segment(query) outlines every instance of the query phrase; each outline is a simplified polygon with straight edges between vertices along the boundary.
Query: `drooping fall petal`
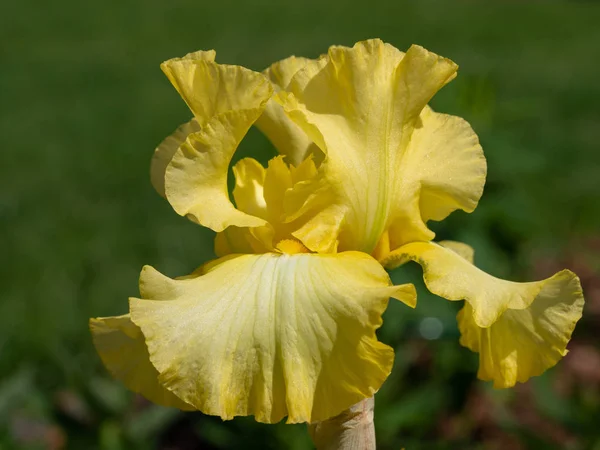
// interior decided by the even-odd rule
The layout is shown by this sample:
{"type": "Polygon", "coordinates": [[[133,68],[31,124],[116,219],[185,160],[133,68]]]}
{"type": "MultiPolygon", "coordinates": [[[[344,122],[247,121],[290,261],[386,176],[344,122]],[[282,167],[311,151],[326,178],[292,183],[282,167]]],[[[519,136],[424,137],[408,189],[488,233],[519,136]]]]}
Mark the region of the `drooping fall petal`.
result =
{"type": "Polygon", "coordinates": [[[540,292],[528,308],[520,310],[508,310],[488,328],[481,328],[474,321],[471,307],[467,302],[457,316],[461,337],[459,343],[480,354],[478,377],[484,380],[492,380],[495,388],[506,388],[514,386],[518,382],[526,382],[530,377],[539,375],[556,364],[568,351],[566,347],[577,322],[581,318],[584,301],[579,280],[574,274],[568,271],[564,271],[543,282],[540,292]]]}
{"type": "Polygon", "coordinates": [[[143,270],[140,280],[140,290],[144,299],[130,299],[131,318],[144,334],[152,362],[159,372],[159,382],[186,402],[206,413],[229,419],[237,415],[255,415],[260,422],[277,422],[287,415],[289,423],[327,419],[377,391],[389,373],[393,358],[392,349],[377,341],[375,334],[390,295],[414,305],[415,295],[412,285],[390,286],[389,276],[373,258],[356,251],[333,255],[297,254],[242,255],[218,261],[203,275],[188,279],[172,280],[147,267],[143,270]]]}
{"type": "Polygon", "coordinates": [[[178,408],[184,410],[194,410],[195,408],[183,401],[161,385],[158,381],[158,373],[150,361],[148,351],[142,334],[139,328],[131,322],[129,314],[120,316],[90,319],[90,328],[94,344],[104,364],[114,377],[123,382],[129,389],[142,395],[152,402],[165,406],[178,408]]]}
{"type": "Polygon", "coordinates": [[[439,245],[450,250],[451,250],[473,265],[474,262],[474,249],[469,245],[465,243],[457,241],[446,240],[438,242],[439,245]]]}
{"type": "Polygon", "coordinates": [[[583,297],[578,277],[568,270],[564,270],[547,279],[537,282],[519,283],[498,279],[481,271],[460,255],[473,257],[467,248],[451,244],[446,248],[433,243],[410,243],[391,253],[383,262],[389,269],[409,260],[414,260],[422,266],[426,286],[433,293],[449,300],[466,300],[465,305],[458,316],[462,344],[481,354],[479,376],[486,380],[493,380],[496,387],[512,387],[517,381],[523,382],[532,376],[540,375],[566,354],[566,347],[576,323],[582,315],[583,297]]]}

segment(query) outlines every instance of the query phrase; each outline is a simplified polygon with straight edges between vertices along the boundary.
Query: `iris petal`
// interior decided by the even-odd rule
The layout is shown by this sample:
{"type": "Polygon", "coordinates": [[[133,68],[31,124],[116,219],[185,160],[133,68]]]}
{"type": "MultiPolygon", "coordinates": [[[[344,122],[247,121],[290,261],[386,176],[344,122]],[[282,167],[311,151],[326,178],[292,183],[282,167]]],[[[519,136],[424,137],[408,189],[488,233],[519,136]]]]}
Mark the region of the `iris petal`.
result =
{"type": "Polygon", "coordinates": [[[171,392],[158,383],[158,373],[150,361],[148,352],[143,335],[138,327],[131,322],[129,315],[90,319],[90,328],[94,344],[104,364],[114,377],[123,382],[129,389],[142,395],[152,402],[165,406],[178,408],[184,410],[194,410],[195,408],[183,401],[171,392]]]}
{"type": "MultiPolygon", "coordinates": [[[[151,181],[154,187],[160,195],[166,198],[164,184],[165,172],[168,164],[180,145],[186,140],[189,134],[200,131],[200,126],[195,118],[190,121],[180,126],[174,133],[163,140],[155,150],[151,163],[151,181]]],[[[177,61],[194,60],[208,61],[213,62],[217,53],[213,50],[207,51],[198,51],[188,54],[183,57],[171,60],[171,64],[177,61]]]]}
{"type": "Polygon", "coordinates": [[[467,300],[458,316],[462,344],[475,351],[480,353],[480,377],[487,380],[493,380],[496,387],[511,387],[518,381],[522,382],[554,365],[566,352],[566,347],[576,323],[582,315],[583,297],[578,277],[568,270],[564,270],[545,280],[525,283],[517,283],[499,279],[487,274],[474,266],[460,254],[473,257],[468,248],[450,244],[448,249],[433,243],[410,243],[391,253],[383,262],[389,269],[413,259],[423,267],[424,280],[430,292],[450,300],[467,300]]]}
{"type": "Polygon", "coordinates": [[[177,58],[166,61],[161,64],[161,68],[193,113],[201,128],[216,116],[224,112],[254,109],[260,107],[261,113],[265,103],[270,98],[272,91],[271,85],[263,75],[240,66],[220,64],[204,57],[195,58],[199,53],[202,57],[205,52],[194,52],[183,58],[177,58]]]}
{"type": "Polygon", "coordinates": [[[271,85],[263,75],[237,66],[220,65],[210,61],[185,59],[164,62],[162,68],[193,112],[201,130],[188,136],[186,141],[181,144],[168,164],[165,175],[165,189],[166,197],[177,212],[204,226],[220,232],[228,226],[253,227],[264,225],[264,220],[236,209],[229,199],[227,188],[227,173],[232,156],[250,127],[260,115],[272,93],[271,85]]]}
{"type": "Polygon", "coordinates": [[[539,293],[527,308],[520,310],[508,310],[488,328],[479,327],[475,322],[471,306],[467,302],[457,316],[461,337],[461,344],[480,354],[480,358],[478,375],[480,379],[493,381],[496,388],[506,388],[514,386],[518,382],[526,382],[530,377],[539,375],[549,368],[554,366],[567,352],[566,347],[577,322],[581,318],[584,300],[579,280],[572,272],[565,270],[546,280],[538,282],[540,289],[539,293]]]}
{"type": "Polygon", "coordinates": [[[236,163],[233,167],[233,171],[235,179],[235,185],[233,191],[233,196],[238,209],[248,214],[267,220],[267,205],[264,196],[265,169],[259,162],[252,158],[244,158],[236,163]]]}
{"type": "Polygon", "coordinates": [[[274,250],[280,240],[293,238],[292,232],[298,227],[297,223],[286,221],[286,193],[296,184],[310,179],[316,175],[317,170],[312,158],[310,156],[296,167],[285,163],[283,156],[278,156],[269,161],[268,166],[265,170],[257,161],[250,158],[246,158],[238,162],[233,169],[236,180],[233,194],[237,205],[240,210],[254,215],[268,221],[266,225],[255,227],[241,227],[231,226],[216,235],[215,248],[217,256],[222,256],[232,253],[262,253],[274,250]]]}
{"type": "Polygon", "coordinates": [[[477,136],[466,121],[458,117],[435,112],[426,106],[421,113],[405,151],[401,162],[400,173],[401,181],[396,205],[408,205],[408,207],[397,207],[389,229],[391,250],[411,241],[434,237],[434,233],[425,229],[425,223],[430,220],[441,221],[457,208],[470,213],[474,210],[483,192],[487,170],[486,161],[477,136]]]}
{"type": "MultiPolygon", "coordinates": [[[[289,119],[279,104],[273,100],[270,100],[261,116],[256,123],[257,127],[266,135],[280,153],[286,156],[287,162],[298,165],[310,155],[315,155],[321,162],[323,154],[302,129],[289,119]]],[[[263,72],[272,84],[276,92],[286,88],[294,74],[308,63],[309,59],[293,56],[275,63],[263,72]]]]}
{"type": "Polygon", "coordinates": [[[337,414],[351,405],[377,391],[391,370],[394,350],[377,341],[375,334],[390,295],[412,304],[415,296],[412,285],[391,287],[388,275],[372,257],[354,252],[333,255],[298,254],[294,255],[243,255],[218,261],[203,275],[190,279],[172,280],[147,267],[139,279],[143,299],[130,299],[131,316],[145,336],[152,362],[159,371],[159,381],[183,400],[206,413],[229,419],[237,415],[255,415],[260,422],[277,422],[287,415],[289,423],[322,420],[337,414]]]}
{"type": "Polygon", "coordinates": [[[168,165],[182,143],[184,143],[189,135],[200,131],[200,127],[195,119],[192,120],[178,127],[176,131],[162,141],[155,150],[151,162],[151,167],[150,172],[152,185],[155,189],[162,197],[166,198],[165,189],[165,173],[168,165]]]}
{"type": "Polygon", "coordinates": [[[320,175],[312,182],[296,187],[289,197],[296,211],[298,203],[304,205],[295,216],[306,216],[306,225],[294,234],[314,251],[331,251],[339,240],[340,250],[355,249],[371,253],[384,233],[389,230],[390,243],[395,246],[414,240],[430,240],[435,235],[425,226],[425,221],[440,218],[456,208],[472,210],[480,195],[485,176],[485,163],[476,137],[468,125],[459,119],[434,113],[425,106],[435,93],[455,76],[457,65],[418,46],[412,46],[405,54],[378,39],[357,43],[353,48],[331,47],[326,57],[308,63],[294,75],[287,89],[276,97],[286,112],[327,155],[320,169],[320,175]],[[339,229],[326,233],[314,233],[322,223],[339,224],[339,229]]]}

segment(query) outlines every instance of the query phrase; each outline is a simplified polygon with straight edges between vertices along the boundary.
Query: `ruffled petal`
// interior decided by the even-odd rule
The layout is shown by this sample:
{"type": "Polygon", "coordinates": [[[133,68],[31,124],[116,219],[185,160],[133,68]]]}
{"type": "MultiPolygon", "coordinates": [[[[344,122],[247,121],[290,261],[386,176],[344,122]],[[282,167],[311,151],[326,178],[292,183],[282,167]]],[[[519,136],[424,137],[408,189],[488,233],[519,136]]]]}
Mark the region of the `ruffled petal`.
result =
{"type": "Polygon", "coordinates": [[[216,55],[216,50],[198,50],[200,51],[191,52],[187,54],[182,57],[173,58],[162,64],[165,65],[172,64],[176,62],[179,62],[188,60],[193,61],[195,60],[208,61],[212,62],[215,61],[216,55]]]}
{"type": "MultiPolygon", "coordinates": [[[[171,135],[162,141],[155,151],[151,163],[151,181],[153,186],[161,196],[166,198],[164,184],[165,172],[168,164],[179,147],[187,138],[192,133],[200,131],[200,126],[195,118],[190,121],[182,125],[171,135]]],[[[180,58],[175,58],[164,64],[175,64],[176,62],[197,60],[213,62],[217,53],[213,50],[208,51],[198,51],[190,53],[180,58]]]]}
{"type": "Polygon", "coordinates": [[[427,221],[432,220],[438,221],[442,220],[455,210],[460,209],[467,212],[473,212],[483,192],[487,169],[486,161],[477,136],[467,122],[459,117],[437,113],[426,106],[421,113],[401,162],[401,184],[397,201],[410,207],[398,208],[389,229],[390,245],[392,250],[406,243],[427,237],[434,238],[433,232],[421,233],[427,221]]]}
{"type": "Polygon", "coordinates": [[[506,388],[514,386],[518,382],[526,382],[530,377],[539,375],[556,364],[568,351],[566,347],[577,322],[581,318],[584,301],[579,279],[570,271],[565,270],[546,280],[539,282],[540,291],[528,308],[520,310],[508,310],[488,328],[481,328],[474,321],[472,307],[467,302],[457,317],[461,336],[460,343],[479,354],[479,378],[493,381],[496,388],[506,388]]]}
{"type": "Polygon", "coordinates": [[[252,158],[244,158],[236,163],[232,168],[235,179],[235,185],[233,191],[233,195],[237,208],[241,211],[254,216],[267,220],[267,205],[264,196],[265,169],[259,162],[252,158]]]}
{"type": "Polygon", "coordinates": [[[218,232],[229,226],[252,227],[264,225],[264,220],[236,209],[229,199],[227,187],[227,172],[233,154],[250,127],[262,112],[272,92],[270,84],[262,75],[237,66],[227,66],[205,61],[180,60],[163,64],[163,68],[194,113],[201,128],[200,132],[191,134],[175,153],[167,167],[165,177],[165,190],[167,198],[175,210],[181,215],[185,215],[196,222],[218,232]]]}
{"type": "Polygon", "coordinates": [[[273,92],[271,85],[264,75],[239,66],[214,63],[214,52],[211,59],[205,56],[206,52],[193,52],[183,58],[175,58],[162,63],[161,68],[193,113],[201,128],[217,115],[230,111],[248,110],[260,108],[257,118],[261,114],[265,104],[273,92]]]}
{"type": "Polygon", "coordinates": [[[418,171],[406,170],[407,181],[412,174],[414,184],[420,184],[420,210],[424,221],[432,220],[441,221],[457,208],[470,213],[475,209],[483,191],[487,169],[486,161],[477,136],[469,124],[459,117],[434,112],[431,108],[425,107],[420,116],[420,123],[414,130],[404,162],[406,166],[418,171]],[[428,165],[422,162],[428,160],[428,165]]]}
{"type": "Polygon", "coordinates": [[[429,240],[435,235],[424,225],[426,220],[439,218],[457,208],[472,210],[480,194],[485,174],[485,164],[475,134],[462,120],[432,112],[425,105],[437,91],[455,76],[457,65],[418,46],[412,46],[405,54],[378,39],[357,43],[353,48],[331,47],[326,57],[308,63],[294,75],[287,89],[276,97],[286,112],[327,155],[320,169],[320,175],[311,183],[299,186],[289,197],[305,205],[299,214],[309,216],[304,227],[294,234],[313,250],[336,247],[332,240],[339,240],[339,249],[355,249],[371,253],[384,233],[389,229],[391,244],[396,246],[411,240],[429,240]],[[322,214],[325,222],[340,224],[340,228],[329,236],[330,242],[319,241],[325,234],[313,232],[322,214]],[[319,202],[327,194],[331,201],[319,202]]]}
{"type": "Polygon", "coordinates": [[[500,279],[492,276],[482,271],[465,259],[457,252],[431,242],[416,242],[405,245],[389,254],[387,258],[380,261],[387,269],[392,269],[410,260],[415,261],[422,266],[424,279],[427,288],[433,293],[449,300],[466,300],[473,309],[473,315],[475,323],[485,329],[498,320],[507,309],[521,310],[529,307],[542,292],[544,285],[556,277],[561,278],[561,272],[544,281],[519,283],[500,279]]]}
{"type": "Polygon", "coordinates": [[[466,243],[455,241],[448,240],[444,241],[437,242],[441,246],[451,250],[473,265],[474,261],[474,249],[466,243]]]}
{"type": "Polygon", "coordinates": [[[166,198],[165,189],[165,173],[168,165],[181,144],[186,140],[189,135],[200,131],[200,127],[195,119],[192,120],[178,127],[174,133],[163,140],[155,150],[151,162],[151,167],[150,172],[152,185],[155,189],[162,197],[166,198]]]}
{"type": "MultiPolygon", "coordinates": [[[[320,162],[323,158],[323,154],[319,149],[297,125],[287,117],[282,108],[276,101],[270,99],[261,117],[257,120],[256,125],[269,139],[280,153],[286,156],[287,161],[297,166],[310,155],[315,155],[320,162]]],[[[295,73],[310,61],[309,59],[292,56],[272,65],[263,72],[272,84],[276,92],[286,88],[295,73]]]]}
{"type": "Polygon", "coordinates": [[[178,408],[184,410],[194,410],[195,408],[183,401],[174,394],[159,384],[157,371],[150,361],[148,352],[143,335],[138,327],[131,322],[129,315],[90,319],[90,328],[94,344],[104,364],[114,377],[123,382],[129,389],[142,395],[152,402],[165,406],[178,408]]]}
{"type": "Polygon", "coordinates": [[[267,169],[263,168],[258,162],[250,158],[246,158],[237,163],[233,170],[236,178],[236,182],[233,194],[237,205],[241,211],[252,214],[267,221],[266,225],[258,227],[229,227],[216,235],[215,248],[217,256],[223,256],[232,253],[263,253],[272,251],[276,248],[279,241],[293,238],[292,232],[300,225],[285,220],[289,206],[286,202],[286,192],[296,184],[310,179],[316,175],[317,171],[314,161],[309,157],[296,167],[285,162],[282,156],[278,156],[269,161],[267,169]]]}
{"type": "Polygon", "coordinates": [[[290,165],[290,170],[293,184],[294,184],[309,180],[313,178],[317,175],[317,169],[316,164],[313,158],[310,156],[303,161],[297,165],[290,165]]]}
{"type": "Polygon", "coordinates": [[[415,294],[413,285],[391,286],[388,275],[373,258],[355,251],[333,255],[298,254],[294,255],[273,254],[232,256],[214,263],[199,277],[174,281],[148,267],[144,268],[140,280],[140,290],[144,299],[130,299],[132,320],[140,327],[146,338],[151,360],[160,373],[159,381],[178,396],[205,413],[228,419],[238,415],[255,415],[260,422],[277,422],[287,415],[289,423],[322,420],[337,414],[351,405],[377,391],[390,372],[393,359],[393,349],[377,341],[375,331],[381,324],[381,316],[391,295],[413,304],[415,294]]]}
{"type": "Polygon", "coordinates": [[[517,283],[499,279],[487,274],[474,266],[460,254],[472,259],[472,251],[462,245],[445,242],[449,249],[433,243],[412,243],[404,246],[389,255],[387,260],[381,261],[390,269],[410,260],[414,260],[422,266],[426,285],[431,292],[449,300],[466,300],[465,305],[458,316],[462,344],[480,354],[479,376],[486,380],[493,380],[496,387],[511,387],[518,381],[523,382],[553,366],[566,352],[566,347],[576,323],[581,316],[584,301],[578,277],[566,269],[545,280],[525,283],[517,283]]]}

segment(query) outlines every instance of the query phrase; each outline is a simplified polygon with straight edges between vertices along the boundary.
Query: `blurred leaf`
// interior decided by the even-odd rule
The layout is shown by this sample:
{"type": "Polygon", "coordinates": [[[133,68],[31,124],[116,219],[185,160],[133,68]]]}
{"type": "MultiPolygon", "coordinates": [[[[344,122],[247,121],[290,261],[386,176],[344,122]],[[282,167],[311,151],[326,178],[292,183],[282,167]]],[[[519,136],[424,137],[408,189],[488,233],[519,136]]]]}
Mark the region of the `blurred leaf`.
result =
{"type": "Polygon", "coordinates": [[[156,438],[158,434],[177,418],[181,413],[179,410],[150,404],[141,411],[133,414],[129,419],[125,425],[126,433],[135,441],[150,441],[156,438]]]}
{"type": "Polygon", "coordinates": [[[100,431],[100,442],[99,442],[101,450],[125,450],[125,443],[124,445],[122,430],[120,424],[114,421],[106,421],[101,424],[100,431]]]}
{"type": "Polygon", "coordinates": [[[124,386],[118,382],[114,380],[101,377],[93,377],[88,382],[88,388],[95,398],[98,401],[106,408],[115,413],[122,413],[129,405],[132,394],[128,392],[124,386]]]}

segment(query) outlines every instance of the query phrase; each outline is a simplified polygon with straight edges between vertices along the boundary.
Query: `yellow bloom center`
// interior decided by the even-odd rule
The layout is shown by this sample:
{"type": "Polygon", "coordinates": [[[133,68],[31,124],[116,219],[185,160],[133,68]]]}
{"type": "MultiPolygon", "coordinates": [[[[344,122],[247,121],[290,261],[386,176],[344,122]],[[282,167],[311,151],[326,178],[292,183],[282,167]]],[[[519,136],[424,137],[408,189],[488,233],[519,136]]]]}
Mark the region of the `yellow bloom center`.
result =
{"type": "Polygon", "coordinates": [[[303,245],[300,241],[293,239],[283,239],[276,244],[275,248],[281,252],[287,254],[310,253],[310,250],[303,245]]]}

